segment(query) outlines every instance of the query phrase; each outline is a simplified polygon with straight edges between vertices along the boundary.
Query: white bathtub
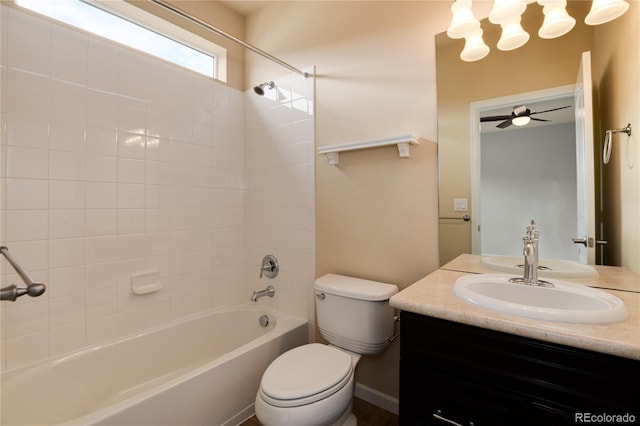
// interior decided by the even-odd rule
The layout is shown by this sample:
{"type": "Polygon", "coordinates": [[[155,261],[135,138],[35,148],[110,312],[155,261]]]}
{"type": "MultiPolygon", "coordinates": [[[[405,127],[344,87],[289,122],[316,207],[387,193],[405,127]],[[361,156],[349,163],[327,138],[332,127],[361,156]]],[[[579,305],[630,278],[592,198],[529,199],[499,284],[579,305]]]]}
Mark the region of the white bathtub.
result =
{"type": "Polygon", "coordinates": [[[262,374],[271,361],[286,350],[308,342],[306,321],[283,314],[265,310],[254,304],[240,304],[211,313],[187,319],[106,345],[92,347],[73,354],[2,374],[1,425],[194,425],[236,425],[253,414],[253,404],[262,374]],[[262,327],[258,321],[263,314],[270,318],[268,327],[262,327]]]}

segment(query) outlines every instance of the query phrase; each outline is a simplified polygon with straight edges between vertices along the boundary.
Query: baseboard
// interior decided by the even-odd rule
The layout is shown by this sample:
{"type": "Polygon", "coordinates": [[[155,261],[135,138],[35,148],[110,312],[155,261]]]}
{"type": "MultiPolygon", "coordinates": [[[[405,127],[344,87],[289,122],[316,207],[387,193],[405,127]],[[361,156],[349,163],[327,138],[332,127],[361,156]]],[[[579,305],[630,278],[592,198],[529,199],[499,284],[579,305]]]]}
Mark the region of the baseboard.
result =
{"type": "Polygon", "coordinates": [[[355,389],[355,396],[361,399],[395,414],[398,415],[399,411],[399,400],[381,392],[356,382],[355,389]]]}
{"type": "Polygon", "coordinates": [[[240,425],[247,420],[252,417],[255,413],[255,404],[253,403],[247,407],[239,413],[221,425],[222,426],[236,426],[240,425]]]}

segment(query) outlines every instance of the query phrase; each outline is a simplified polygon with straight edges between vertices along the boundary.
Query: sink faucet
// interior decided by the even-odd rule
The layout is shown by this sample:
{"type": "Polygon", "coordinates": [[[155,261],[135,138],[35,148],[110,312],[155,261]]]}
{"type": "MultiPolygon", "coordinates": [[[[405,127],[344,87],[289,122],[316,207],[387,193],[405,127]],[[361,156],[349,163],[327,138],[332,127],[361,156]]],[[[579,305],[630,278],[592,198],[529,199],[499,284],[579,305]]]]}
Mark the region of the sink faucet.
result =
{"type": "Polygon", "coordinates": [[[260,298],[264,296],[274,297],[275,293],[275,288],[271,285],[270,285],[264,290],[258,291],[254,291],[250,299],[250,301],[255,302],[260,298]]]}
{"type": "Polygon", "coordinates": [[[523,239],[524,243],[524,247],[523,252],[525,264],[524,269],[524,283],[529,285],[534,284],[538,281],[538,252],[539,232],[536,230],[535,221],[531,220],[530,224],[527,227],[526,233],[523,239]]]}
{"type": "Polygon", "coordinates": [[[535,221],[532,219],[527,227],[525,236],[523,238],[524,246],[523,250],[524,260],[524,274],[523,278],[513,278],[509,280],[510,282],[536,286],[549,287],[554,287],[553,284],[543,280],[538,280],[538,260],[539,262],[538,251],[539,233],[536,228],[535,221]]]}

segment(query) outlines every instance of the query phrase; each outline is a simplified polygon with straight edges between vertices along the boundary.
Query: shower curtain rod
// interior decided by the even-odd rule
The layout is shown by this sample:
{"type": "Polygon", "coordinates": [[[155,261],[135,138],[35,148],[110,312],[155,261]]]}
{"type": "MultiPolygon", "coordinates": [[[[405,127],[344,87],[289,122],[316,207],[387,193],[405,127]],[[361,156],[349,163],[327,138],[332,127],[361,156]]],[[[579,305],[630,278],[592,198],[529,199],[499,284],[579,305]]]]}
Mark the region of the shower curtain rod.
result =
{"type": "Polygon", "coordinates": [[[149,1],[186,19],[229,40],[241,45],[246,48],[300,75],[305,78],[311,77],[311,75],[281,60],[258,48],[237,38],[236,37],[197,18],[169,4],[162,0],[149,0],[149,1]]]}

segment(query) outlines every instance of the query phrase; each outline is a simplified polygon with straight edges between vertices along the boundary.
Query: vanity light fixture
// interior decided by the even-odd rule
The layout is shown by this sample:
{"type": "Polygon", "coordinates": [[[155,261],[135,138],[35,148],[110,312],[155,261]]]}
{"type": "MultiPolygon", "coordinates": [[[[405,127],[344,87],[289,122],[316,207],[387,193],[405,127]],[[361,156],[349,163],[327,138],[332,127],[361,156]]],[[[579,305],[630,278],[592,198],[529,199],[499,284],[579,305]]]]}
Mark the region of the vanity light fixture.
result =
{"type": "Polygon", "coordinates": [[[609,22],[624,14],[629,9],[629,3],[624,0],[593,0],[592,6],[589,12],[585,18],[585,23],[589,25],[597,25],[609,22]]]}
{"type": "Polygon", "coordinates": [[[450,25],[447,31],[447,35],[451,38],[456,39],[465,38],[479,28],[480,28],[480,21],[473,15],[472,8],[472,0],[457,0],[451,7],[451,11],[453,15],[450,25]]]}
{"type": "Polygon", "coordinates": [[[472,34],[465,38],[465,46],[463,50],[460,55],[461,59],[466,62],[471,62],[480,60],[487,56],[490,51],[490,49],[485,43],[482,37],[484,31],[480,28],[477,28],[472,34]]]}
{"type": "Polygon", "coordinates": [[[544,21],[538,32],[539,37],[545,39],[550,39],[559,37],[571,31],[575,25],[576,20],[569,15],[566,9],[567,4],[566,0],[538,0],[538,3],[543,6],[544,21]]]}
{"type": "MultiPolygon", "coordinates": [[[[460,55],[461,59],[468,62],[482,59],[489,53],[490,49],[482,39],[483,30],[478,19],[472,13],[472,0],[455,0],[451,8],[453,16],[446,34],[452,39],[465,38],[465,46],[460,55]]],[[[489,16],[489,22],[502,26],[502,35],[497,45],[498,49],[505,51],[517,49],[526,43],[531,36],[521,27],[521,16],[527,8],[526,0],[495,0],[489,16]]],[[[538,4],[543,7],[544,21],[538,32],[539,37],[545,39],[556,38],[566,34],[574,28],[576,22],[574,18],[569,15],[566,9],[567,0],[537,0],[538,4]]],[[[609,22],[617,18],[626,12],[630,6],[627,0],[592,0],[592,5],[590,11],[584,20],[587,25],[597,25],[609,22]]]]}
{"type": "Polygon", "coordinates": [[[498,49],[505,51],[513,50],[525,45],[531,36],[521,27],[521,16],[516,16],[509,21],[501,24],[502,30],[502,34],[497,44],[498,49]]]}
{"type": "Polygon", "coordinates": [[[517,17],[521,16],[525,11],[527,6],[524,0],[495,0],[494,4],[489,16],[489,22],[496,24],[503,24],[512,20],[517,17]]]}

